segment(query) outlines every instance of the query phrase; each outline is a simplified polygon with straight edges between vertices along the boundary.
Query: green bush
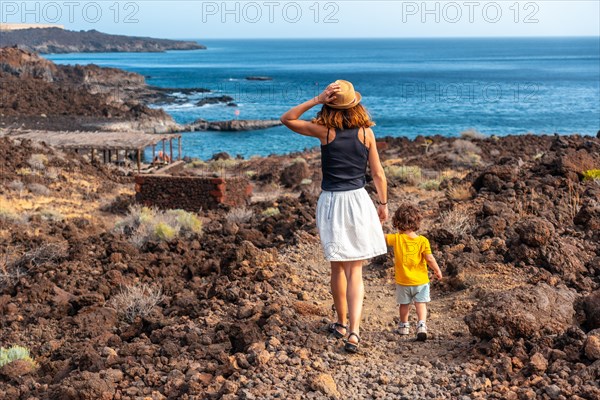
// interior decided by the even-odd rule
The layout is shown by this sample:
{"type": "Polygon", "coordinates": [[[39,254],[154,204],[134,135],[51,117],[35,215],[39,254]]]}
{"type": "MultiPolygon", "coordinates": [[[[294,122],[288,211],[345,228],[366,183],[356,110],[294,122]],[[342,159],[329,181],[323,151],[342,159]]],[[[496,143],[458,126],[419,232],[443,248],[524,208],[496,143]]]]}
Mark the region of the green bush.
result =
{"type": "Polygon", "coordinates": [[[165,213],[175,217],[177,223],[180,227],[183,233],[194,233],[198,234],[202,232],[202,227],[203,227],[201,219],[195,214],[188,212],[184,210],[179,209],[177,210],[170,210],[165,213]]]}
{"type": "Polygon", "coordinates": [[[196,214],[188,212],[184,210],[170,210],[164,211],[153,208],[136,205],[130,207],[128,215],[116,224],[115,229],[120,232],[128,236],[136,246],[141,247],[150,240],[161,241],[170,241],[180,236],[185,236],[202,233],[202,221],[196,214]]]}
{"type": "Polygon", "coordinates": [[[18,360],[22,360],[30,363],[33,368],[37,367],[37,365],[33,359],[31,358],[29,349],[24,347],[15,345],[7,349],[0,347],[0,368],[14,361],[18,360]]]}
{"type": "Polygon", "coordinates": [[[592,180],[600,180],[600,169],[591,169],[593,170],[588,170],[583,172],[584,181],[585,180],[587,181],[592,180]]]}
{"type": "Polygon", "coordinates": [[[435,179],[431,179],[420,183],[419,186],[422,189],[431,191],[435,190],[439,190],[440,185],[440,181],[435,179]]]}
{"type": "Polygon", "coordinates": [[[266,209],[261,213],[261,214],[266,217],[277,215],[281,212],[280,211],[277,207],[270,207],[266,209]]]}
{"type": "Polygon", "coordinates": [[[174,228],[163,222],[160,222],[155,225],[154,230],[154,234],[157,239],[165,241],[172,241],[177,235],[177,230],[174,228]]]}

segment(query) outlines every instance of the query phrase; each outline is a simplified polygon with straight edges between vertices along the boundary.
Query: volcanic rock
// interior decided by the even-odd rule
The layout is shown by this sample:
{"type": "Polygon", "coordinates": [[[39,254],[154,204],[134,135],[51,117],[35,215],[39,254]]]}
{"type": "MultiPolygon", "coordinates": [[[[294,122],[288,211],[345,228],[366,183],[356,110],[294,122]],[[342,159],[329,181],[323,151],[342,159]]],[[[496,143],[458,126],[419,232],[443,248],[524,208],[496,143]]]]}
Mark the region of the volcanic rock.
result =
{"type": "Polygon", "coordinates": [[[532,287],[519,287],[503,292],[494,293],[484,297],[464,319],[471,333],[478,337],[486,339],[502,336],[506,336],[514,338],[538,338],[546,334],[559,334],[573,324],[575,313],[573,306],[576,296],[575,292],[565,287],[552,287],[543,283],[532,287]]]}

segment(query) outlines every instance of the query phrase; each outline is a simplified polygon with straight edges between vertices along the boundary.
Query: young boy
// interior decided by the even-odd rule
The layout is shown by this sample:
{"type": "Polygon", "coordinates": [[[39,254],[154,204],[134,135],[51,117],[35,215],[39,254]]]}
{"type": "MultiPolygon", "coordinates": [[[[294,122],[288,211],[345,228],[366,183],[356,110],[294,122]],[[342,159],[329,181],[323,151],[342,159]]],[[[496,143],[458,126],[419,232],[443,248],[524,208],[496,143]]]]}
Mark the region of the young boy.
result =
{"type": "Polygon", "coordinates": [[[427,331],[426,320],[427,310],[426,305],[430,300],[429,282],[427,266],[429,264],[438,279],[442,278],[441,270],[432,254],[428,239],[415,233],[419,228],[422,217],[420,211],[415,206],[408,204],[401,204],[395,213],[392,221],[393,227],[399,231],[393,234],[385,234],[387,245],[394,248],[394,255],[396,290],[396,297],[399,308],[400,320],[399,331],[400,335],[408,335],[410,331],[408,320],[410,303],[414,302],[418,320],[417,329],[417,339],[423,341],[427,339],[427,331]]]}

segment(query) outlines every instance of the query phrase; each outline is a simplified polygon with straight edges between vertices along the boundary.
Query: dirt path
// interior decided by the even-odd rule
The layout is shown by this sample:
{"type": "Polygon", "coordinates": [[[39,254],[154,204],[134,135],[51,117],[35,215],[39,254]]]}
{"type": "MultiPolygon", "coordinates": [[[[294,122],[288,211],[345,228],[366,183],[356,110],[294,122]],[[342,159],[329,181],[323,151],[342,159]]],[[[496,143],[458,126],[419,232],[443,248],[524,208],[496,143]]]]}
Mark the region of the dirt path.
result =
{"type": "MultiPolygon", "coordinates": [[[[489,380],[475,377],[476,373],[470,370],[467,355],[474,341],[463,321],[465,310],[470,309],[472,302],[464,292],[454,293],[442,293],[434,282],[432,286],[432,299],[428,311],[429,341],[418,343],[415,339],[415,313],[411,310],[411,335],[402,338],[396,331],[399,319],[394,296],[393,268],[367,265],[364,270],[366,292],[363,315],[361,353],[349,356],[342,348],[343,342],[326,336],[324,329],[327,322],[335,317],[331,309],[332,302],[329,291],[329,264],[324,261],[318,240],[308,238],[299,247],[299,262],[295,268],[298,275],[306,279],[312,289],[308,292],[299,292],[299,298],[312,302],[323,310],[327,310],[327,316],[320,319],[316,317],[308,319],[309,329],[321,333],[323,340],[327,342],[326,349],[320,354],[323,372],[332,375],[342,398],[365,399],[433,398],[438,399],[459,398],[463,388],[470,385],[475,390],[490,384],[489,380]]],[[[310,392],[306,398],[319,398],[319,394],[310,392]]]]}

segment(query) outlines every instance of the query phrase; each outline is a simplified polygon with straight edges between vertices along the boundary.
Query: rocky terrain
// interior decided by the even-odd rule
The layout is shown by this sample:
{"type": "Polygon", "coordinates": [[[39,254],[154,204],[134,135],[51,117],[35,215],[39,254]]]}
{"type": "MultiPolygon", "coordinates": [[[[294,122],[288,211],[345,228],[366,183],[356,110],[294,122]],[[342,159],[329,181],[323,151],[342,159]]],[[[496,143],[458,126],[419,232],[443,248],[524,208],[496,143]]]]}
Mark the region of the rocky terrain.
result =
{"type": "Polygon", "coordinates": [[[73,31],[57,28],[35,28],[10,31],[3,31],[0,37],[0,47],[16,46],[27,51],[45,54],[50,53],[103,52],[163,52],[169,50],[189,50],[206,49],[206,47],[195,42],[120,35],[115,35],[103,33],[96,30],[80,31],[73,31]]]}
{"type": "Polygon", "coordinates": [[[137,99],[138,94],[149,90],[142,75],[112,68],[103,68],[95,65],[79,66],[57,65],[35,54],[14,47],[0,48],[0,80],[2,84],[2,96],[0,96],[0,128],[16,128],[62,130],[107,130],[134,129],[153,130],[165,132],[179,127],[163,110],[150,108],[137,99]]]}
{"type": "MultiPolygon", "coordinates": [[[[210,93],[208,88],[161,88],[148,85],[142,75],[114,68],[100,67],[93,65],[58,65],[33,53],[13,47],[0,48],[0,82],[2,89],[0,100],[0,128],[13,129],[45,129],[53,131],[96,131],[123,131],[140,130],[160,133],[194,131],[238,131],[263,129],[281,125],[279,121],[265,120],[195,121],[190,124],[178,124],[165,112],[156,106],[184,101],[187,95],[210,93]]],[[[205,96],[197,105],[224,103],[235,107],[234,98],[229,96],[205,96]]]]}
{"type": "Polygon", "coordinates": [[[433,282],[429,321],[431,340],[423,343],[396,334],[398,318],[393,296],[392,254],[371,260],[365,268],[366,295],[361,354],[345,355],[341,342],[328,337],[323,328],[332,316],[328,285],[328,267],[323,260],[314,220],[320,177],[318,151],[240,160],[221,154],[208,162],[190,161],[185,172],[240,173],[251,178],[255,187],[253,201],[246,208],[199,211],[203,230],[171,237],[159,223],[153,236],[130,227],[159,215],[130,208],[133,189],[129,177],[33,142],[0,141],[3,171],[0,189],[0,281],[0,346],[27,346],[38,366],[11,363],[0,369],[0,399],[349,399],[597,399],[600,395],[600,184],[583,173],[600,167],[600,138],[574,136],[520,136],[484,138],[470,135],[460,138],[383,139],[378,145],[390,184],[390,210],[405,200],[420,205],[426,217],[422,232],[428,237],[446,278],[433,282]],[[130,303],[147,306],[124,313],[124,293],[130,303]]]}

